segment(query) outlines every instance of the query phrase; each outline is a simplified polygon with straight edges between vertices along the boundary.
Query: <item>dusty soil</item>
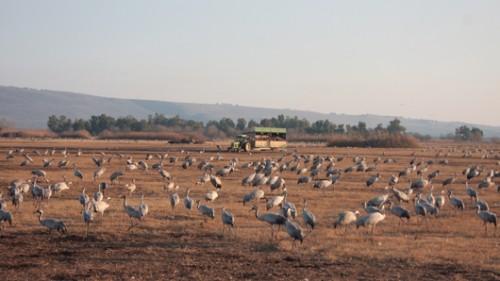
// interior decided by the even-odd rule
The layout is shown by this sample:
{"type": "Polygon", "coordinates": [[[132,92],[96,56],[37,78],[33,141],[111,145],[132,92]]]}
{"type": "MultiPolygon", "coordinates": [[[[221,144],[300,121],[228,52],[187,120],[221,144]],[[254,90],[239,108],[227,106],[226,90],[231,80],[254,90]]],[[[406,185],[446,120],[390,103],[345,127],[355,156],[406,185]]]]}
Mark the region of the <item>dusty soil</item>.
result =
{"type": "MultiPolygon", "coordinates": [[[[6,224],[0,240],[1,257],[0,275],[2,280],[23,280],[36,278],[42,280],[370,280],[500,280],[500,232],[493,238],[493,225],[489,225],[487,237],[482,224],[465,193],[465,178],[461,173],[465,166],[475,164],[484,166],[484,170],[497,169],[499,158],[498,147],[491,144],[459,145],[452,143],[431,143],[417,149],[369,149],[290,146],[287,152],[221,153],[222,159],[217,160],[215,144],[175,146],[159,142],[28,140],[2,140],[0,144],[0,188],[14,217],[13,226],[6,224]],[[308,156],[333,156],[337,158],[335,168],[343,169],[354,165],[353,157],[364,157],[373,171],[345,173],[335,187],[324,190],[312,189],[312,183],[297,185],[297,173],[286,170],[279,175],[285,179],[289,201],[294,202],[300,215],[294,220],[302,225],[307,237],[293,249],[291,239],[285,231],[279,231],[275,239],[271,239],[270,227],[266,223],[256,220],[250,204],[241,204],[243,196],[256,187],[241,186],[241,179],[254,172],[253,168],[243,168],[244,163],[264,159],[277,160],[285,154],[283,162],[293,160],[292,153],[308,156]],[[360,203],[382,193],[390,177],[407,167],[413,157],[418,161],[436,160],[425,175],[439,168],[440,173],[432,183],[434,196],[450,188],[466,202],[466,211],[456,212],[447,201],[439,217],[419,224],[414,217],[398,231],[398,219],[387,211],[385,220],[375,227],[373,236],[365,235],[366,229],[350,226],[346,231],[332,228],[332,222],[340,211],[357,210],[364,214],[360,203]],[[51,183],[61,181],[64,174],[73,183],[70,189],[40,204],[45,216],[62,219],[68,228],[68,234],[49,233],[39,224],[32,198],[27,193],[19,211],[15,212],[7,196],[7,188],[11,180],[18,178],[29,180],[33,169],[42,169],[42,158],[55,158],[54,164],[44,169],[51,183]],[[105,193],[111,198],[110,207],[103,216],[96,214],[86,237],[78,200],[82,187],[91,195],[98,189],[91,176],[97,168],[90,156],[100,157],[102,151],[106,160],[113,155],[111,162],[105,164],[107,171],[98,181],[108,181],[112,172],[120,170],[126,174],[105,193]],[[203,200],[205,193],[213,189],[212,184],[194,185],[204,173],[195,166],[211,156],[216,172],[236,156],[238,160],[238,170],[222,178],[223,186],[216,201],[209,204],[203,200]],[[139,225],[129,230],[130,221],[123,209],[122,195],[126,193],[125,185],[133,178],[137,180],[137,189],[127,203],[136,206],[142,193],[151,211],[139,225]],[[181,204],[172,210],[168,198],[173,192],[164,191],[162,178],[151,166],[160,160],[156,157],[146,160],[147,153],[180,156],[176,164],[164,159],[162,169],[169,171],[178,185],[181,204]],[[187,211],[181,203],[187,188],[191,188],[191,197],[215,208],[216,218],[205,223],[197,209],[187,211]],[[301,218],[304,197],[308,199],[308,209],[317,215],[318,224],[314,230],[307,229],[301,218]],[[235,228],[223,235],[220,215],[223,205],[235,215],[235,228]],[[143,160],[149,164],[149,174],[141,170],[125,171],[125,161],[130,155],[134,161],[143,160]],[[56,167],[65,148],[70,152],[70,166],[56,167]],[[187,153],[198,160],[193,166],[183,169],[180,164],[187,153]],[[374,186],[366,187],[365,181],[377,172],[383,176],[374,186]],[[450,187],[443,188],[441,182],[456,173],[459,179],[450,187]],[[73,176],[73,162],[85,175],[83,182],[73,176]],[[24,147],[24,152],[6,160],[7,151],[24,147]],[[28,166],[19,166],[26,152],[35,160],[28,166]],[[56,148],[55,156],[43,155],[47,148],[56,148]],[[438,165],[439,160],[448,159],[448,165],[438,165]],[[84,153],[76,158],[76,152],[80,147],[84,153]],[[378,156],[381,161],[376,164],[372,161],[378,156]],[[40,151],[41,156],[35,155],[34,150],[40,151]]],[[[487,201],[493,213],[500,214],[500,196],[496,184],[486,190],[479,190],[480,198],[487,201]]],[[[414,172],[406,177],[401,177],[397,187],[402,189],[419,176],[414,172]]],[[[281,193],[262,186],[268,198],[281,193]]],[[[484,176],[469,181],[475,189],[484,176]]],[[[323,169],[318,179],[326,179],[326,167],[323,169]]],[[[263,200],[259,204],[262,214],[265,210],[263,200]]],[[[430,185],[423,190],[424,196],[430,192],[430,185]]],[[[412,204],[402,203],[413,213],[412,204]]],[[[301,167],[311,167],[301,159],[301,167]]]]}

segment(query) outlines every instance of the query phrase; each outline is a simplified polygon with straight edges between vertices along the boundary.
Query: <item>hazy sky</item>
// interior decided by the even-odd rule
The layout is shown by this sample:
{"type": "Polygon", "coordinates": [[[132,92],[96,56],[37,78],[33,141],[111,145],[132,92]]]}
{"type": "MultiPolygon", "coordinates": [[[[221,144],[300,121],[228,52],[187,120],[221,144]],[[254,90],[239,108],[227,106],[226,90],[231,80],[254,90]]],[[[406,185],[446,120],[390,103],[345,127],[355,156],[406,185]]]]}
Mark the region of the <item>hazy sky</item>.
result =
{"type": "Polygon", "coordinates": [[[367,113],[447,121],[461,121],[480,124],[499,125],[500,91],[500,1],[267,1],[123,1],[78,1],[0,0],[0,85],[70,91],[112,97],[203,103],[226,103],[250,106],[307,110],[329,113],[363,114],[367,113]]]}

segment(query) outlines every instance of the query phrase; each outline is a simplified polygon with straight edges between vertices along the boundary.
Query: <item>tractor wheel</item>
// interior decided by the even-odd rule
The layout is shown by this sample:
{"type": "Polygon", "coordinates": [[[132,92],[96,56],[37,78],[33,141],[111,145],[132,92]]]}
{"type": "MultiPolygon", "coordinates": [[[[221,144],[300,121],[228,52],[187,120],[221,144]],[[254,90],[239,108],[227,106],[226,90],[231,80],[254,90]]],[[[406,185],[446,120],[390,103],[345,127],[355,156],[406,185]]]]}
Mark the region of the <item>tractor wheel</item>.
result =
{"type": "Polygon", "coordinates": [[[245,142],[244,147],[245,152],[249,152],[251,150],[251,146],[250,143],[246,143],[245,142]]]}

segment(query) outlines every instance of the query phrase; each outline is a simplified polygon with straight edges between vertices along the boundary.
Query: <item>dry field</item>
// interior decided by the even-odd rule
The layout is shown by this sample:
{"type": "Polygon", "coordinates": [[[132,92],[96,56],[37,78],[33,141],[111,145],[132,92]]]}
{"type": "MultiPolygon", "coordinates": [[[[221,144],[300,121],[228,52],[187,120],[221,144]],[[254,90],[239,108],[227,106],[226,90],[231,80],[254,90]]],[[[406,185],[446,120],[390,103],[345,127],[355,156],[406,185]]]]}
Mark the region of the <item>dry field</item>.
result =
{"type": "MultiPolygon", "coordinates": [[[[312,183],[297,185],[298,174],[287,170],[279,174],[285,179],[289,201],[296,204],[299,215],[295,220],[301,224],[307,235],[303,243],[292,249],[292,240],[285,231],[279,231],[276,238],[272,240],[270,226],[256,219],[249,203],[243,206],[242,197],[256,187],[241,186],[241,180],[254,172],[253,168],[243,168],[243,164],[265,158],[277,161],[282,152],[221,153],[222,159],[210,161],[218,171],[234,157],[239,159],[236,171],[222,178],[223,186],[216,201],[212,203],[216,213],[215,219],[205,223],[197,208],[189,211],[182,204],[186,189],[191,188],[191,198],[202,199],[202,204],[211,205],[203,200],[206,193],[215,188],[209,183],[194,185],[204,173],[195,167],[203,160],[216,157],[215,144],[200,146],[177,146],[160,142],[29,140],[2,140],[0,144],[0,188],[15,218],[12,226],[6,225],[0,240],[1,259],[0,274],[2,280],[27,280],[35,278],[45,280],[327,280],[500,280],[500,231],[493,237],[493,225],[488,226],[488,237],[465,192],[465,178],[461,172],[469,164],[484,166],[484,170],[498,169],[499,148],[489,144],[458,146],[453,143],[432,143],[418,149],[369,149],[290,146],[284,161],[293,160],[292,152],[303,155],[346,157],[333,166],[342,170],[353,165],[353,157],[365,157],[367,164],[375,171],[345,173],[336,186],[324,190],[312,189],[312,183]],[[333,229],[332,224],[339,211],[358,210],[364,215],[361,203],[383,193],[391,175],[407,168],[412,157],[419,161],[437,160],[425,175],[439,168],[440,173],[433,182],[435,197],[443,190],[441,182],[457,173],[458,179],[451,187],[455,195],[466,202],[465,212],[455,212],[448,199],[438,218],[432,218],[432,225],[418,224],[411,204],[403,203],[413,214],[411,222],[397,231],[398,219],[386,210],[386,219],[376,226],[373,237],[365,235],[366,228],[357,229],[352,224],[345,235],[343,229],[333,229]],[[25,193],[23,204],[17,213],[6,195],[10,181],[17,178],[29,180],[33,169],[42,169],[42,158],[53,158],[44,154],[47,148],[56,148],[54,164],[44,169],[52,184],[61,180],[64,174],[73,182],[71,188],[41,204],[45,217],[59,218],[65,222],[68,232],[65,236],[53,231],[51,235],[39,224],[31,196],[25,193]],[[90,156],[100,157],[99,151],[105,153],[104,160],[113,155],[111,162],[104,164],[107,170],[99,181],[109,181],[110,173],[121,170],[125,173],[106,193],[111,205],[104,215],[95,214],[86,239],[78,197],[84,186],[90,195],[97,191],[97,185],[91,180],[96,167],[90,156]],[[173,164],[166,160],[162,168],[174,176],[173,181],[180,186],[181,204],[173,211],[161,175],[150,167],[160,159],[155,157],[146,161],[146,155],[166,154],[179,157],[179,161],[173,164]],[[137,189],[127,203],[137,207],[142,193],[150,211],[139,225],[129,230],[130,222],[124,210],[121,196],[127,192],[124,185],[136,179],[137,189]],[[319,224],[310,234],[301,219],[303,198],[308,198],[308,209],[316,215],[319,224]],[[223,205],[235,215],[234,234],[222,235],[221,209],[223,205]],[[130,155],[134,161],[144,160],[149,164],[150,174],[141,170],[125,171],[126,160],[130,155]],[[7,151],[22,147],[35,161],[27,166],[19,166],[24,159],[22,153],[6,160],[7,151]],[[65,147],[70,154],[70,167],[57,168],[65,147]],[[198,161],[193,166],[183,169],[181,163],[187,152],[198,161]],[[366,188],[365,180],[379,172],[383,177],[373,186],[366,188]],[[73,162],[84,174],[83,182],[73,175],[73,162]],[[77,148],[82,148],[83,155],[76,157],[77,148]],[[439,165],[438,161],[446,159],[449,165],[439,165]],[[373,162],[378,156],[382,160],[377,165],[373,162]],[[469,151],[471,157],[462,157],[469,151]],[[37,149],[42,156],[34,154],[37,149]],[[124,155],[120,160],[117,153],[124,155]],[[390,158],[393,162],[383,163],[390,158]]],[[[492,212],[500,215],[500,195],[497,191],[498,183],[488,189],[479,191],[480,198],[488,202],[492,212]]],[[[397,186],[401,190],[419,176],[415,172],[401,179],[397,186]]],[[[268,198],[281,193],[277,191],[272,194],[268,186],[262,186],[268,198]]],[[[484,176],[471,179],[471,186],[476,188],[484,176]]],[[[265,204],[262,200],[259,204],[261,214],[265,212],[265,204]]],[[[430,191],[430,185],[423,189],[425,197],[430,191]]],[[[301,167],[310,167],[310,163],[305,165],[302,158],[301,167]]],[[[326,178],[325,170],[318,178],[326,178]]],[[[49,184],[38,182],[44,188],[49,184]]]]}

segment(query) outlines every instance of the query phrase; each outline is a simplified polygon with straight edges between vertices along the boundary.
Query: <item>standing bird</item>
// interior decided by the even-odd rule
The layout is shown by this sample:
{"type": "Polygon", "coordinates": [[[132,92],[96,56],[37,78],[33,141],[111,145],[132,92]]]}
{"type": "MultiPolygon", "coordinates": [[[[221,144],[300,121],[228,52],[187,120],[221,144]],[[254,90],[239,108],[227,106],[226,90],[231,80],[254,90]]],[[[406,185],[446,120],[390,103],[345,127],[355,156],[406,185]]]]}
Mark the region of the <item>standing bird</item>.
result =
{"type": "Polygon", "coordinates": [[[94,209],[94,212],[98,212],[101,213],[101,217],[103,215],[105,210],[109,208],[110,204],[108,202],[104,201],[98,201],[92,200],[92,204],[94,209]]]}
{"type": "Polygon", "coordinates": [[[285,230],[292,239],[292,248],[295,248],[296,246],[296,242],[297,240],[301,242],[302,245],[303,241],[303,240],[305,236],[303,233],[303,231],[299,224],[287,220],[285,223],[285,230]]]}
{"type": "Polygon", "coordinates": [[[496,235],[497,223],[498,220],[497,217],[494,213],[487,211],[481,211],[481,209],[478,205],[477,210],[477,216],[483,221],[483,225],[485,228],[485,233],[487,237],[487,223],[491,223],[493,224],[495,228],[494,230],[493,237],[497,236],[496,235]]]}
{"type": "Polygon", "coordinates": [[[112,185],[116,179],[117,181],[118,179],[118,177],[122,176],[125,174],[121,171],[117,171],[113,172],[110,176],[110,180],[112,185]]]}
{"type": "Polygon", "coordinates": [[[311,230],[313,230],[316,224],[316,218],[314,214],[310,211],[306,209],[307,207],[307,199],[304,199],[304,203],[302,215],[302,218],[305,224],[310,226],[311,228],[311,230]]]}
{"type": "Polygon", "coordinates": [[[141,219],[141,214],[139,210],[127,204],[127,199],[126,195],[124,195],[120,197],[124,199],[124,201],[123,206],[126,213],[129,217],[130,218],[131,226],[127,229],[129,230],[138,224],[141,219]],[[136,223],[135,225],[132,219],[134,218],[136,219],[136,223]]]}
{"type": "Polygon", "coordinates": [[[77,167],[76,163],[73,164],[74,168],[73,172],[74,176],[75,176],[81,179],[79,180],[81,181],[83,180],[83,176],[84,176],[82,172],[81,171],[77,169],[77,167]]]}
{"type": "Polygon", "coordinates": [[[63,221],[59,220],[60,219],[50,218],[42,219],[43,213],[44,212],[40,209],[39,209],[33,213],[39,213],[39,221],[42,226],[46,227],[49,232],[50,235],[53,230],[55,230],[61,233],[62,234],[66,234],[67,230],[63,221]]]}
{"type": "Polygon", "coordinates": [[[177,187],[175,191],[170,197],[169,200],[170,200],[170,204],[172,209],[172,212],[175,213],[175,208],[180,202],[180,198],[177,192],[177,187]]]}
{"type": "Polygon", "coordinates": [[[459,209],[463,211],[465,209],[465,205],[462,199],[452,196],[453,192],[452,190],[448,190],[448,197],[450,202],[454,208],[459,209]]]}
{"type": "Polygon", "coordinates": [[[7,221],[8,221],[10,226],[12,226],[12,224],[13,218],[12,213],[4,209],[0,209],[0,233],[3,233],[4,229],[4,222],[7,221]]]}
{"type": "MultiPolygon", "coordinates": [[[[378,212],[374,212],[366,215],[357,219],[356,224],[356,228],[358,228],[361,226],[366,226],[370,228],[371,228],[371,235],[373,236],[374,229],[376,225],[385,219],[385,214],[383,214],[378,212]]],[[[367,233],[368,235],[368,230],[367,233]]]]}
{"type": "Polygon", "coordinates": [[[454,176],[447,179],[442,182],[442,184],[443,188],[447,186],[447,185],[451,185],[456,181],[457,177],[456,173],[454,173],[454,176]]]}
{"type": "Polygon", "coordinates": [[[129,197],[131,197],[132,192],[135,191],[136,187],[136,182],[135,177],[133,180],[132,178],[132,183],[128,184],[125,184],[126,189],[129,191],[129,197]]]}
{"type": "Polygon", "coordinates": [[[369,187],[372,185],[374,185],[381,177],[379,173],[376,174],[378,175],[375,175],[370,178],[366,181],[366,186],[369,187]]]}
{"type": "Polygon", "coordinates": [[[85,188],[82,188],[82,193],[79,195],[78,199],[82,207],[82,213],[85,210],[86,206],[87,205],[89,201],[89,197],[88,196],[85,192],[85,188]]]}
{"type": "Polygon", "coordinates": [[[287,220],[287,218],[281,215],[277,214],[270,213],[266,213],[262,215],[259,215],[259,209],[255,204],[250,210],[250,211],[255,210],[255,216],[258,220],[266,222],[270,224],[272,233],[271,239],[275,238],[274,237],[274,225],[276,225],[280,226],[285,224],[287,220]]]}
{"type": "Polygon", "coordinates": [[[216,176],[210,176],[210,181],[214,187],[218,190],[222,188],[222,182],[220,178],[216,176]]]}
{"type": "Polygon", "coordinates": [[[98,169],[94,171],[93,176],[93,182],[96,182],[98,178],[99,179],[106,171],[106,168],[105,167],[102,167],[98,168],[98,169]]]}
{"type": "Polygon", "coordinates": [[[339,213],[334,222],[333,225],[335,229],[340,226],[345,226],[345,233],[347,233],[347,228],[350,224],[354,223],[357,219],[357,215],[359,215],[359,211],[352,212],[350,211],[344,211],[340,213],[339,213]]]}
{"type": "Polygon", "coordinates": [[[257,204],[258,200],[264,197],[264,191],[260,189],[256,189],[252,191],[244,196],[243,201],[243,205],[252,200],[256,201],[253,203],[256,204],[257,204]]]}
{"type": "Polygon", "coordinates": [[[221,215],[221,218],[223,225],[222,235],[224,235],[224,230],[226,225],[228,226],[230,231],[234,228],[234,218],[233,214],[229,211],[225,210],[225,207],[223,207],[221,215]]]}
{"type": "Polygon", "coordinates": [[[393,201],[389,200],[387,202],[389,205],[389,211],[394,215],[399,218],[398,228],[397,231],[399,231],[400,225],[402,223],[404,224],[403,218],[406,218],[409,223],[411,215],[410,214],[409,210],[401,206],[394,206],[393,208],[393,201]]]}
{"type": "Polygon", "coordinates": [[[82,218],[85,225],[85,239],[88,235],[88,230],[90,223],[93,219],[93,213],[91,210],[91,206],[90,202],[87,202],[87,203],[82,214],[82,218]]]}
{"type": "Polygon", "coordinates": [[[138,208],[140,215],[140,220],[143,220],[147,214],[149,210],[148,206],[144,201],[144,192],[141,196],[141,200],[139,204],[138,208]]]}
{"type": "Polygon", "coordinates": [[[193,206],[193,202],[192,198],[189,197],[190,189],[188,189],[187,188],[186,195],[183,201],[184,201],[184,205],[186,209],[191,210],[193,206]]]}
{"type": "Polygon", "coordinates": [[[470,197],[470,201],[472,202],[472,200],[477,198],[477,190],[469,186],[468,181],[466,181],[465,184],[465,190],[466,194],[470,197]]]}
{"type": "Polygon", "coordinates": [[[445,198],[445,192],[443,189],[441,192],[441,195],[435,197],[435,205],[438,209],[442,209],[442,208],[444,205],[446,201],[445,198]]]}
{"type": "Polygon", "coordinates": [[[200,205],[200,200],[197,200],[196,202],[197,208],[200,212],[204,218],[205,222],[207,221],[207,217],[209,217],[213,220],[215,217],[215,213],[214,209],[205,205],[200,205]]]}
{"type": "Polygon", "coordinates": [[[266,209],[268,210],[274,208],[282,203],[285,199],[287,195],[286,189],[284,189],[281,196],[274,196],[270,199],[266,200],[266,209]]]}

